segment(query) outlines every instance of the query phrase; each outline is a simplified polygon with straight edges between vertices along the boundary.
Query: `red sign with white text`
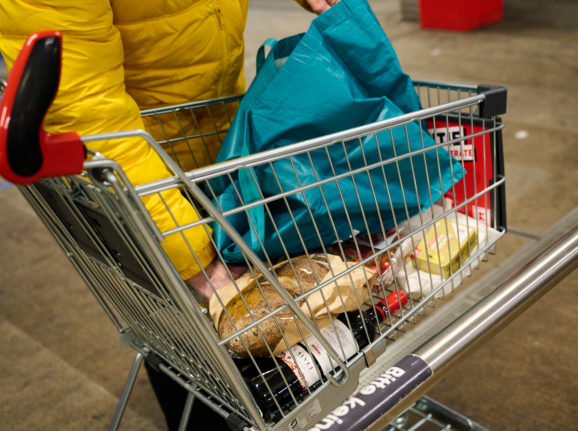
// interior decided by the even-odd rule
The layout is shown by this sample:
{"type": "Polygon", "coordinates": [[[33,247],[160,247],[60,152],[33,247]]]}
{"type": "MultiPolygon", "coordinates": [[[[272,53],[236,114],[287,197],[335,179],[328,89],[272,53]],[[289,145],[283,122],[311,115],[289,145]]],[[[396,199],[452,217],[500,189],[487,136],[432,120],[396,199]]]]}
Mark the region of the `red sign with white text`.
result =
{"type": "MultiPolygon", "coordinates": [[[[433,120],[427,120],[428,133],[433,136],[437,144],[449,143],[446,149],[466,170],[465,176],[448,192],[444,196],[452,200],[454,207],[484,191],[493,181],[493,156],[491,134],[483,133],[485,129],[481,126],[449,121],[450,122],[435,120],[435,129],[433,120]]],[[[490,192],[486,192],[470,202],[460,212],[491,225],[492,203],[490,192]]]]}

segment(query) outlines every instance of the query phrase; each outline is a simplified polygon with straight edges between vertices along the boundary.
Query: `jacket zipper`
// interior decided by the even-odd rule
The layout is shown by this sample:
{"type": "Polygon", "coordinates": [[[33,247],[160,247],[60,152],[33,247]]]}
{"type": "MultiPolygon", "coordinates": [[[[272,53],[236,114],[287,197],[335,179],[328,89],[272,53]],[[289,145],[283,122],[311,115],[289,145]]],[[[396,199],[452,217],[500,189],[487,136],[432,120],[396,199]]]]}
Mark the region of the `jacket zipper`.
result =
{"type": "Polygon", "coordinates": [[[223,82],[226,72],[226,68],[228,64],[227,60],[228,54],[228,49],[226,29],[224,24],[222,15],[222,11],[219,5],[213,2],[214,11],[221,31],[221,40],[222,48],[223,52],[220,61],[221,69],[220,74],[217,85],[217,97],[222,97],[222,90],[223,82]]]}

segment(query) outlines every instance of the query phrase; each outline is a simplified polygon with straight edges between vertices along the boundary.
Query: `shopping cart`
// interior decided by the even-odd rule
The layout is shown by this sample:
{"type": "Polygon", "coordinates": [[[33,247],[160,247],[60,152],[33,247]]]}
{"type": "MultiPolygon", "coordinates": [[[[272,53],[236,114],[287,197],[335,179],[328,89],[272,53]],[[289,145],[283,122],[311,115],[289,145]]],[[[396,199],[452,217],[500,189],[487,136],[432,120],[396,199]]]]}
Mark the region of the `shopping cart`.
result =
{"type": "MultiPolygon", "coordinates": [[[[233,116],[242,96],[143,111],[142,115],[161,125],[162,134],[154,137],[142,130],[117,132],[80,137],[76,134],[50,135],[42,131],[42,120],[58,86],[60,43],[59,34],[45,31],[30,38],[12,72],[2,100],[2,129],[0,137],[0,171],[6,179],[23,185],[20,190],[53,235],[121,334],[121,342],[138,352],[110,429],[117,429],[143,359],[188,390],[189,394],[181,424],[186,424],[194,397],[227,419],[231,429],[307,430],[322,420],[326,429],[363,429],[389,414],[394,417],[405,409],[418,389],[424,389],[441,366],[434,353],[450,361],[455,350],[423,343],[465,311],[462,305],[476,295],[478,304],[490,287],[468,286],[467,279],[487,259],[506,230],[503,160],[500,117],[505,111],[505,88],[486,86],[475,87],[416,81],[415,88],[425,108],[402,116],[187,172],[170,155],[177,146],[224,138],[227,131],[214,117],[233,116]],[[241,214],[252,224],[251,209],[260,208],[273,220],[271,209],[282,207],[291,216],[290,197],[364,175],[394,170],[404,161],[420,160],[427,153],[439,154],[448,150],[468,172],[441,200],[401,219],[393,216],[393,224],[366,232],[339,232],[341,241],[321,245],[298,256],[314,280],[312,287],[297,281],[298,291],[290,293],[279,280],[284,276],[301,281],[295,255],[269,256],[265,250],[259,258],[228,221],[241,214]],[[329,155],[336,148],[347,153],[353,147],[363,147],[363,138],[391,133],[417,121],[425,125],[436,139],[436,144],[386,159],[374,159],[317,181],[238,205],[223,211],[211,186],[217,181],[229,185],[240,171],[253,173],[262,168],[275,172],[276,163],[321,152],[329,155]],[[243,278],[263,299],[265,311],[260,314],[247,312],[249,323],[239,327],[219,290],[212,298],[223,310],[216,325],[206,302],[183,281],[161,246],[165,238],[199,226],[208,229],[217,223],[242,251],[248,269],[243,278]],[[130,184],[120,165],[84,148],[97,140],[120,140],[135,136],[147,141],[173,173],[172,177],[136,186],[130,184]],[[197,221],[161,232],[140,199],[175,189],[181,192],[201,216],[197,221]],[[311,308],[329,309],[328,296],[333,294],[342,312],[327,311],[323,325],[311,308]],[[274,332],[285,351],[278,355],[265,332],[274,332]],[[338,329],[356,335],[350,351],[344,336],[332,337],[338,329]],[[290,339],[283,319],[290,319],[300,344],[290,339]],[[233,330],[224,336],[217,331],[221,321],[229,322],[233,330]],[[354,401],[370,395],[379,395],[378,402],[359,404],[354,401]],[[185,131],[184,117],[196,126],[179,135],[167,130],[185,131]],[[265,350],[255,354],[251,344],[256,339],[265,350]],[[315,273],[317,260],[326,270],[324,274],[315,273]],[[268,302],[267,288],[280,303],[268,302]],[[357,289],[344,293],[355,277],[357,289]]],[[[238,307],[251,308],[238,280],[232,286],[238,307]]],[[[374,193],[388,193],[388,181],[384,172],[382,183],[375,183],[374,193]]],[[[332,224],[331,212],[322,222],[332,224]]],[[[198,259],[191,247],[191,259],[198,259]]]]}

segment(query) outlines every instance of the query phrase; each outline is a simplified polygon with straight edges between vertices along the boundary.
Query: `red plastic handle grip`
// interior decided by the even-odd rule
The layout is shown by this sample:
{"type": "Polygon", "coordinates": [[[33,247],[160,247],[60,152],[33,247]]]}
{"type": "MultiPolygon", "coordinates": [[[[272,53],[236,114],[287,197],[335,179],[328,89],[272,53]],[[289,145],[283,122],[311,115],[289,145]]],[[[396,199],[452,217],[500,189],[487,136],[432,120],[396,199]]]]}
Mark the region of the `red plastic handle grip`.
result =
{"type": "Polygon", "coordinates": [[[57,92],[60,77],[61,59],[61,34],[56,31],[43,31],[31,35],[24,45],[10,73],[0,105],[0,173],[6,180],[18,184],[31,184],[44,177],[77,174],[81,172],[86,154],[84,146],[79,136],[74,132],[59,134],[51,134],[44,130],[43,125],[44,117],[57,92]]]}

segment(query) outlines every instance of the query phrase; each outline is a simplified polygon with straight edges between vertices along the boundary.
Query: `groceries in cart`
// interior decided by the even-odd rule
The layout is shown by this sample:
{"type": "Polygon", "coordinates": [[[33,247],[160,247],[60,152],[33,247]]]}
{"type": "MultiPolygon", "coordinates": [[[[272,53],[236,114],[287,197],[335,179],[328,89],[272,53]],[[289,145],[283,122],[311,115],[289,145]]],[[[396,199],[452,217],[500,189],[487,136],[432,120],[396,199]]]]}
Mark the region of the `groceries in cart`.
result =
{"type": "MultiPolygon", "coordinates": [[[[237,281],[239,291],[232,285],[220,290],[211,298],[210,305],[211,316],[223,339],[231,339],[226,345],[233,353],[247,383],[267,420],[275,420],[294,405],[294,400],[301,400],[322,384],[337,365],[317,338],[307,333],[287,309],[280,309],[284,302],[264,278],[247,275],[237,281]],[[262,322],[249,329],[244,328],[258,321],[262,322]],[[238,359],[247,356],[251,358],[247,360],[238,359]],[[230,336],[240,334],[234,338],[230,336]]],[[[380,332],[379,326],[407,303],[408,299],[403,291],[392,292],[385,298],[380,300],[370,299],[370,286],[374,283],[375,272],[362,266],[348,273],[345,264],[340,257],[333,255],[312,255],[297,257],[273,266],[281,285],[297,299],[307,292],[312,293],[306,299],[296,300],[319,327],[320,334],[337,353],[341,360],[349,360],[370,344],[380,332]],[[311,291],[335,277],[339,278],[313,293],[311,291]]]]}
{"type": "Polygon", "coordinates": [[[372,235],[359,235],[351,239],[341,243],[332,244],[327,248],[334,253],[343,256],[345,260],[352,262],[363,262],[366,267],[376,272],[377,275],[373,287],[375,293],[379,292],[381,286],[386,286],[392,283],[396,274],[400,271],[402,265],[405,258],[412,252],[411,245],[406,242],[398,243],[406,234],[408,224],[404,223],[398,226],[398,229],[390,228],[384,233],[379,232],[372,235]],[[395,241],[398,245],[392,245],[395,241]]]}
{"type": "MultiPolygon", "coordinates": [[[[246,381],[267,420],[276,420],[284,412],[294,406],[294,400],[301,400],[322,384],[337,365],[317,338],[309,333],[285,305],[285,301],[264,277],[249,271],[234,283],[219,290],[211,298],[209,303],[210,315],[221,337],[241,368],[246,381]]],[[[380,324],[390,320],[392,315],[407,304],[408,299],[404,291],[396,291],[381,299],[372,294],[376,272],[364,266],[351,269],[339,256],[330,254],[312,254],[299,256],[276,264],[272,268],[281,285],[319,329],[321,337],[329,343],[341,360],[349,360],[360,352],[381,333],[380,324]]]]}
{"type": "MultiPolygon", "coordinates": [[[[386,232],[369,236],[361,235],[328,247],[326,253],[302,255],[273,265],[272,270],[280,284],[318,328],[320,334],[334,349],[340,360],[351,360],[396,322],[395,315],[407,305],[409,298],[417,299],[424,291],[423,283],[411,281],[413,274],[434,276],[437,268],[439,283],[451,277],[477,253],[479,240],[485,243],[489,231],[486,225],[462,214],[436,206],[386,232]]],[[[210,315],[219,334],[235,359],[245,358],[243,375],[266,420],[277,420],[298,401],[306,397],[325,382],[337,365],[317,338],[311,335],[295,317],[275,288],[261,275],[251,270],[234,283],[217,291],[210,301],[210,315]]],[[[431,289],[438,286],[432,282],[431,289]]]]}
{"type": "MultiPolygon", "coordinates": [[[[478,252],[478,244],[485,246],[493,244],[500,233],[484,223],[450,208],[445,209],[440,205],[434,204],[431,208],[401,223],[395,228],[390,228],[383,234],[379,233],[368,236],[359,236],[339,244],[332,244],[328,249],[336,254],[341,255],[347,260],[353,262],[362,262],[377,273],[374,286],[374,292],[379,292],[381,286],[386,287],[396,283],[406,291],[413,292],[416,284],[408,281],[420,274],[426,277],[434,276],[436,281],[449,280],[469,259],[478,252]]],[[[476,267],[479,263],[479,258],[471,261],[476,267]]],[[[450,205],[446,199],[445,204],[450,205]]]]}
{"type": "Polygon", "coordinates": [[[481,220],[469,217],[456,210],[443,209],[440,205],[434,205],[431,211],[423,212],[421,221],[414,218],[410,220],[414,234],[407,237],[404,242],[405,246],[412,248],[411,259],[411,265],[406,265],[396,275],[396,284],[414,299],[425,298],[433,292],[437,298],[441,298],[455,290],[462,282],[464,278],[471,275],[471,270],[479,267],[481,260],[485,258],[499,237],[501,233],[481,220]],[[428,227],[419,227],[423,225],[428,227]]]}
{"type": "MultiPolygon", "coordinates": [[[[395,315],[405,307],[409,300],[418,300],[434,292],[437,296],[452,292],[470,271],[478,265],[485,252],[495,241],[500,233],[480,221],[462,214],[446,200],[381,234],[361,235],[327,247],[327,253],[303,255],[276,264],[272,268],[281,285],[319,329],[320,334],[335,350],[341,360],[350,360],[382,334],[386,328],[394,323],[395,315]]],[[[295,318],[273,286],[260,275],[248,272],[240,279],[213,295],[210,302],[211,316],[220,335],[235,358],[250,357],[246,381],[267,420],[276,420],[286,411],[321,385],[337,366],[325,349],[295,318]]]]}

